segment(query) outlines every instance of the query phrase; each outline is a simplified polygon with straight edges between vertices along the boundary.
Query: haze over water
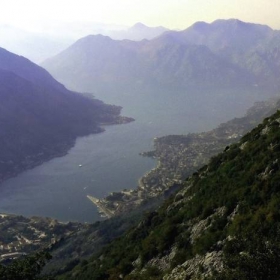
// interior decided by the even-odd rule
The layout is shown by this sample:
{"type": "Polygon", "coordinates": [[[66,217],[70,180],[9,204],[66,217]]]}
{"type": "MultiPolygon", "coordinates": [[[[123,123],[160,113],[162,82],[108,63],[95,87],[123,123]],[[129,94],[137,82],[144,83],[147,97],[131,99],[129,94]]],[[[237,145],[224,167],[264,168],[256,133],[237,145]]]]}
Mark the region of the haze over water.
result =
{"type": "Polygon", "coordinates": [[[162,93],[125,94],[119,96],[111,95],[98,97],[106,102],[123,106],[122,115],[133,117],[137,120],[129,124],[110,126],[106,127],[106,132],[78,138],[75,145],[66,156],[54,159],[8,180],[1,185],[0,212],[14,213],[26,216],[48,216],[64,221],[94,222],[100,218],[96,208],[87,198],[87,194],[100,198],[113,191],[117,191],[127,188],[135,188],[139,178],[156,165],[154,160],[139,156],[140,152],[151,150],[153,146],[153,138],[170,134],[186,134],[190,132],[198,132],[212,129],[219,124],[235,117],[242,116],[253,103],[258,100],[269,98],[255,89],[250,92],[239,90],[232,90],[231,97],[226,99],[223,90],[212,92],[203,92],[195,91],[187,93],[162,93]]]}

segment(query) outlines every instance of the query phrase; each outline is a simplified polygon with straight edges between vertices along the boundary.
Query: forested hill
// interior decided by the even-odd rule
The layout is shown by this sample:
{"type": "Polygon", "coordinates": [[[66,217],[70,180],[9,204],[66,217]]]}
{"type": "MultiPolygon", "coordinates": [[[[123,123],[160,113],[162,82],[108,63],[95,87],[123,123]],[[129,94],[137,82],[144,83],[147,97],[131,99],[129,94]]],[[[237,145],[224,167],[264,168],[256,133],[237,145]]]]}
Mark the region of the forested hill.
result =
{"type": "Polygon", "coordinates": [[[73,144],[76,137],[102,131],[99,125],[102,123],[119,123],[131,120],[119,116],[121,107],[107,105],[98,100],[86,98],[79,94],[69,91],[61,84],[56,81],[48,72],[24,58],[13,54],[3,49],[0,49],[0,152],[1,156],[0,163],[0,182],[9,177],[13,176],[26,169],[36,165],[55,156],[65,154],[73,144]]]}
{"type": "Polygon", "coordinates": [[[238,142],[226,148],[224,152],[211,159],[209,163],[187,179],[180,191],[165,202],[157,211],[147,214],[143,220],[121,238],[113,242],[98,255],[93,257],[88,261],[84,261],[70,273],[59,279],[158,279],[171,280],[178,279],[279,279],[280,269],[280,245],[279,241],[280,219],[279,213],[280,193],[279,183],[280,179],[280,110],[273,115],[266,119],[238,142]]]}

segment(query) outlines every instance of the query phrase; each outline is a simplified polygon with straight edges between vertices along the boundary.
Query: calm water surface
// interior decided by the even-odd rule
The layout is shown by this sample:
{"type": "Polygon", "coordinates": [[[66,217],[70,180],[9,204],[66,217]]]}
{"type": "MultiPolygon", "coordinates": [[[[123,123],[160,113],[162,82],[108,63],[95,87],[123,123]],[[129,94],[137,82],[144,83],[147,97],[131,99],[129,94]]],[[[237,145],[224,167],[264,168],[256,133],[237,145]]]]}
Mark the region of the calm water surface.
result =
{"type": "Polygon", "coordinates": [[[252,105],[254,101],[268,98],[267,96],[254,92],[233,92],[231,98],[225,97],[224,91],[212,93],[206,93],[198,98],[195,93],[188,95],[181,93],[172,96],[163,93],[161,98],[153,94],[133,96],[125,93],[119,97],[114,96],[103,96],[103,100],[110,103],[124,106],[123,115],[134,117],[136,121],[131,124],[110,126],[106,127],[106,132],[78,138],[75,145],[66,156],[54,159],[4,182],[0,187],[1,194],[0,201],[0,212],[5,212],[31,216],[35,215],[53,217],[63,221],[70,221],[92,222],[100,219],[97,209],[86,197],[87,193],[100,198],[113,191],[117,191],[126,188],[135,188],[140,177],[156,165],[156,162],[151,159],[139,156],[140,152],[151,150],[153,146],[153,138],[169,134],[183,134],[211,129],[220,123],[237,116],[243,115],[247,108],[252,105]]]}

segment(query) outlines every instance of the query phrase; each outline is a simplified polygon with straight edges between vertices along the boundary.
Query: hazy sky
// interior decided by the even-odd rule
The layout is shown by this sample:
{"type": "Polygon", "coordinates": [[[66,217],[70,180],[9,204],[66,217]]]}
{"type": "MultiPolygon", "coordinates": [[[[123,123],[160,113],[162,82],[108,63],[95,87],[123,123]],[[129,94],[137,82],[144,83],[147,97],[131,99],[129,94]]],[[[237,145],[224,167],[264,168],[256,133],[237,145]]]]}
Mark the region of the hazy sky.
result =
{"type": "Polygon", "coordinates": [[[162,25],[169,28],[178,29],[184,29],[197,21],[202,21],[211,22],[219,18],[227,19],[230,18],[237,18],[244,21],[267,24],[275,29],[280,29],[280,0],[97,0],[0,0],[0,23],[7,23],[25,28],[36,28],[40,27],[40,22],[45,22],[53,23],[59,21],[65,22],[72,21],[88,21],[118,24],[130,26],[137,22],[142,22],[150,26],[157,26],[162,25]]]}

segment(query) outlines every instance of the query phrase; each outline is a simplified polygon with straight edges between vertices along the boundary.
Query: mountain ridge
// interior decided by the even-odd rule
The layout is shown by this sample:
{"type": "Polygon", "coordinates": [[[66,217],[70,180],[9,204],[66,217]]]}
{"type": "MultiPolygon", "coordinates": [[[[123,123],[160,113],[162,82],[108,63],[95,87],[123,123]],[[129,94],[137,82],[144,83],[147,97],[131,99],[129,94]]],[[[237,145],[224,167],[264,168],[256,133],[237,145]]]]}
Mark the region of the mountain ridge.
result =
{"type": "Polygon", "coordinates": [[[0,46],[10,50],[12,52],[28,58],[36,63],[40,63],[48,58],[57,54],[72,44],[78,39],[90,34],[101,34],[112,37],[117,40],[129,39],[134,40],[152,39],[169,29],[160,26],[158,27],[149,27],[141,23],[135,25],[130,27],[96,23],[92,22],[73,22],[71,23],[54,23],[38,27],[38,31],[23,30],[24,28],[12,26],[5,24],[0,24],[0,46]]]}
{"type": "Polygon", "coordinates": [[[30,81],[35,84],[40,84],[43,86],[51,86],[57,89],[61,90],[65,90],[65,87],[54,79],[46,70],[35,64],[26,58],[25,57],[14,54],[3,48],[0,48],[0,68],[4,70],[13,72],[19,76],[25,79],[30,81]]]}
{"type": "Polygon", "coordinates": [[[267,26],[242,22],[238,20],[217,20],[210,24],[199,22],[182,31],[168,31],[151,40],[145,40],[138,42],[128,40],[118,41],[108,39],[108,46],[100,47],[105,38],[92,36],[81,39],[58,55],[45,61],[41,64],[60,81],[76,90],[109,92],[116,87],[119,91],[150,86],[158,87],[162,86],[170,88],[205,87],[249,86],[279,87],[280,58],[276,55],[275,50],[279,50],[278,32],[267,26]],[[270,48],[273,43],[274,48],[270,48]]]}
{"type": "Polygon", "coordinates": [[[44,62],[42,65],[60,81],[74,89],[79,89],[85,91],[103,90],[107,92],[110,87],[131,87],[140,86],[144,84],[148,84],[164,85],[170,87],[184,87],[197,85],[207,87],[216,84],[226,86],[237,84],[242,85],[250,85],[254,84],[253,76],[248,72],[218,56],[209,50],[206,46],[192,45],[185,45],[174,42],[163,42],[160,38],[149,41],[145,40],[140,42],[135,42],[127,40],[122,41],[108,40],[108,44],[102,48],[100,47],[105,38],[98,36],[89,36],[80,40],[63,52],[55,57],[44,62]]]}

